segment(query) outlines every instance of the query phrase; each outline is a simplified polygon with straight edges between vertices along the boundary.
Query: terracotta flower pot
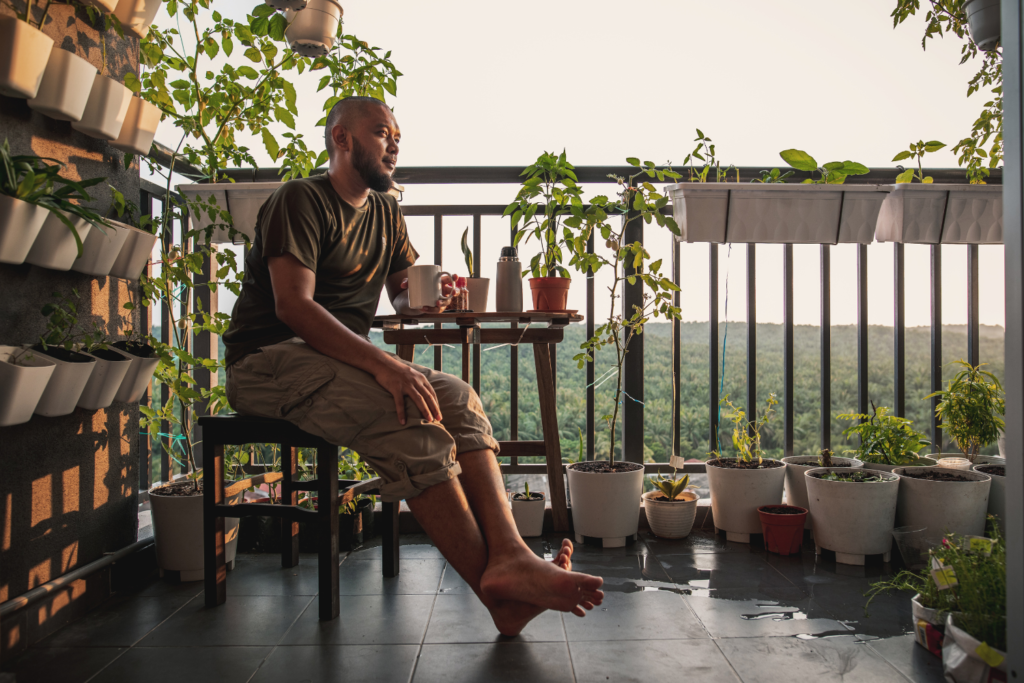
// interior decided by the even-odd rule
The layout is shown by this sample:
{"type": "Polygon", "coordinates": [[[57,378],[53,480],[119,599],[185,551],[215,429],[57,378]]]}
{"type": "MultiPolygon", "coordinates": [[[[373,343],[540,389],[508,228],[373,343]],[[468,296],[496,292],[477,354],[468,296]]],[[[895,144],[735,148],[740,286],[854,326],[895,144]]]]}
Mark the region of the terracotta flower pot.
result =
{"type": "Polygon", "coordinates": [[[763,531],[765,547],[768,551],[783,555],[798,554],[802,548],[803,532],[808,510],[801,507],[790,505],[765,505],[757,509],[763,531]]]}
{"type": "Polygon", "coordinates": [[[570,278],[554,277],[541,277],[529,279],[534,304],[533,308],[537,311],[566,311],[568,293],[571,282],[570,278]]]}

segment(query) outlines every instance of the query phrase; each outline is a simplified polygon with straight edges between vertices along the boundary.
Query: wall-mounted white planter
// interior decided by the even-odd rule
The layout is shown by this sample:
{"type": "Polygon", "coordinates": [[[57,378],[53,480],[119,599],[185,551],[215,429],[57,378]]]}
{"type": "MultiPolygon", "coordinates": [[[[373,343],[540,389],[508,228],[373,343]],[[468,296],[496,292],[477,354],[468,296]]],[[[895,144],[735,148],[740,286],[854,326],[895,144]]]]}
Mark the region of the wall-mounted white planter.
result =
{"type": "Polygon", "coordinates": [[[603,547],[623,547],[629,538],[634,538],[638,531],[639,515],[643,485],[644,471],[642,467],[633,471],[619,472],[582,472],[577,470],[575,465],[569,465],[567,470],[572,510],[572,522],[577,542],[582,543],[584,536],[602,539],[603,547]]]}
{"type": "Polygon", "coordinates": [[[84,113],[97,69],[86,59],[55,45],[51,51],[37,95],[27,101],[29,107],[52,118],[69,121],[79,121],[84,113]]]}
{"type": "Polygon", "coordinates": [[[877,482],[845,482],[820,479],[815,474],[863,472],[862,468],[816,468],[802,472],[805,482],[816,549],[827,549],[836,552],[836,561],[841,564],[864,565],[866,555],[883,555],[884,561],[889,561],[893,538],[893,530],[901,478],[891,473],[877,473],[885,481],[877,482]]]}
{"type": "Polygon", "coordinates": [[[918,457],[916,461],[911,465],[892,465],[880,463],[876,463],[864,461],[862,466],[866,469],[870,469],[888,472],[893,472],[897,469],[907,466],[929,467],[933,467],[937,466],[937,460],[930,457],[918,457]]]}
{"type": "Polygon", "coordinates": [[[71,124],[74,129],[98,139],[107,140],[117,139],[126,116],[132,95],[132,91],[116,80],[97,73],[94,79],[86,107],[80,120],[71,124]]]}
{"type": "Polygon", "coordinates": [[[972,185],[968,184],[944,185],[917,183],[903,183],[894,185],[879,214],[875,236],[878,241],[929,244],[1001,244],[1003,240],[1003,216],[1002,187],[997,185],[972,185]]]}
{"type": "Polygon", "coordinates": [[[785,464],[775,467],[752,469],[744,469],[715,466],[709,460],[706,466],[711,496],[712,512],[716,530],[726,531],[728,540],[745,543],[750,543],[750,535],[763,533],[757,507],[781,504],[785,481],[785,464]]]}
{"type": "Polygon", "coordinates": [[[288,10],[299,11],[305,9],[307,5],[307,0],[265,0],[265,4],[279,10],[288,10]]]}
{"type": "Polygon", "coordinates": [[[54,41],[39,30],[13,16],[3,14],[0,18],[0,94],[18,98],[32,98],[37,95],[54,41]]]}
{"type": "Polygon", "coordinates": [[[18,347],[8,346],[0,346],[0,427],[15,425],[29,421],[54,371],[56,365],[50,358],[18,347]],[[17,365],[7,362],[14,356],[18,357],[17,365]]]}
{"type": "MultiPolygon", "coordinates": [[[[810,510],[804,474],[806,471],[820,467],[819,462],[819,456],[815,455],[783,457],[782,462],[786,463],[785,484],[786,501],[789,505],[793,505],[810,510]]],[[[834,467],[862,468],[864,463],[854,458],[832,457],[834,467]]],[[[812,529],[812,513],[807,515],[805,523],[805,529],[812,529]]]]}
{"type": "MultiPolygon", "coordinates": [[[[52,210],[47,216],[39,233],[25,259],[27,263],[54,270],[65,271],[69,270],[79,255],[78,244],[72,232],[52,210]]],[[[67,215],[83,244],[93,226],[87,220],[71,215],[67,215]]]]}
{"type": "Polygon", "coordinates": [[[108,226],[102,231],[96,228],[89,232],[84,243],[83,255],[74,262],[71,269],[85,274],[101,277],[108,275],[124,244],[129,234],[128,226],[112,220],[107,219],[108,226]]]}
{"type": "Polygon", "coordinates": [[[285,15],[288,23],[285,33],[285,38],[291,49],[300,55],[308,57],[325,56],[333,46],[334,40],[337,35],[343,11],[341,4],[336,0],[308,0],[305,9],[298,11],[288,10],[285,15]]]}
{"type": "Polygon", "coordinates": [[[516,526],[520,536],[525,538],[542,536],[546,501],[542,494],[532,494],[542,496],[528,500],[517,500],[513,497],[511,501],[511,509],[516,526]]]}
{"type": "Polygon", "coordinates": [[[79,352],[96,359],[96,366],[89,379],[77,403],[78,407],[88,410],[104,409],[110,406],[125,376],[131,365],[131,358],[126,354],[115,349],[97,350],[90,353],[79,352]]]}
{"type": "Polygon", "coordinates": [[[962,535],[984,535],[991,477],[980,472],[953,470],[935,467],[901,467],[892,472],[902,476],[897,511],[896,526],[909,526],[929,529],[931,534],[955,533],[962,535]],[[905,476],[908,472],[925,472],[929,471],[951,474],[962,477],[969,481],[931,481],[905,476]]]}
{"type": "Polygon", "coordinates": [[[151,25],[162,3],[162,0],[119,0],[114,10],[114,14],[121,23],[126,33],[130,33],[141,39],[147,36],[151,25]]]}
{"type": "MultiPolygon", "coordinates": [[[[224,225],[219,216],[212,220],[205,206],[211,198],[217,202],[217,206],[230,213],[235,230],[247,236],[251,240],[255,239],[256,220],[260,209],[265,202],[283,183],[277,182],[253,182],[247,183],[191,184],[177,186],[177,190],[190,201],[190,222],[192,230],[203,230],[215,224],[224,225]],[[191,203],[198,200],[204,203],[202,210],[198,212],[194,211],[191,203]]],[[[218,227],[213,232],[212,243],[232,243],[229,230],[223,227],[218,227]]],[[[236,236],[234,242],[242,242],[241,236],[236,236]]]]}
{"type": "Polygon", "coordinates": [[[681,241],[689,242],[736,243],[808,243],[813,244],[868,243],[872,241],[878,214],[887,193],[887,187],[872,185],[746,184],[741,183],[680,183],[669,188],[676,219],[681,229],[681,241]]]}
{"type": "Polygon", "coordinates": [[[684,538],[690,534],[695,518],[698,499],[695,493],[685,491],[672,502],[665,498],[657,499],[653,496],[661,494],[660,490],[645,492],[642,497],[647,520],[651,530],[657,537],[672,539],[684,538]]]}
{"type": "Polygon", "coordinates": [[[963,9],[967,16],[971,37],[979,49],[986,51],[994,50],[999,42],[1001,31],[1000,0],[966,0],[963,9]]]}
{"type": "Polygon", "coordinates": [[[150,151],[161,117],[161,111],[157,106],[139,97],[131,97],[127,112],[119,134],[116,139],[110,143],[112,147],[128,153],[143,155],[147,155],[150,151]]]}
{"type": "Polygon", "coordinates": [[[0,193],[0,263],[17,264],[23,263],[49,214],[47,209],[0,193]]]}
{"type": "Polygon", "coordinates": [[[37,344],[30,349],[33,354],[42,355],[54,362],[56,366],[34,412],[39,415],[50,417],[70,414],[75,408],[91,375],[97,366],[96,359],[90,356],[51,346],[43,352],[37,344]]]}
{"type": "Polygon", "coordinates": [[[127,233],[127,237],[109,271],[109,276],[133,280],[137,280],[145,268],[151,257],[158,236],[133,227],[122,224],[120,225],[127,233]]]}
{"type": "Polygon", "coordinates": [[[113,400],[128,403],[138,402],[147,389],[159,361],[152,347],[147,345],[136,346],[120,340],[111,345],[116,349],[125,353],[131,360],[131,365],[128,369],[113,400]]]}

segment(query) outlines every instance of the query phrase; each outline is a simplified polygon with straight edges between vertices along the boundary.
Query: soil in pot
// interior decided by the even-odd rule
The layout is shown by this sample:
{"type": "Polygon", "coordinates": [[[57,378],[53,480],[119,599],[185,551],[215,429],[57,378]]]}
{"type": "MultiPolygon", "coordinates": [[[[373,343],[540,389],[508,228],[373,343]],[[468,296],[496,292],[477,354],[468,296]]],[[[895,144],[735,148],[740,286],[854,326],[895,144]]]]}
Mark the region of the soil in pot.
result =
{"type": "Polygon", "coordinates": [[[855,483],[866,483],[887,481],[879,475],[869,471],[843,473],[839,479],[830,479],[828,474],[823,473],[813,472],[809,475],[819,479],[823,479],[855,483]]]}
{"type": "Polygon", "coordinates": [[[789,505],[767,505],[757,508],[763,532],[765,546],[768,551],[782,555],[799,554],[802,547],[804,524],[808,513],[807,509],[789,505]]]}
{"type": "Polygon", "coordinates": [[[525,493],[516,493],[512,495],[512,500],[517,501],[534,501],[543,500],[544,498],[543,494],[539,493],[530,493],[528,497],[525,493]]]}
{"type": "Polygon", "coordinates": [[[930,481],[953,482],[973,482],[974,480],[952,472],[947,473],[945,472],[928,471],[924,472],[904,472],[901,476],[930,481]]]}
{"type": "Polygon", "coordinates": [[[729,458],[720,458],[718,459],[710,460],[705,464],[727,469],[768,469],[782,467],[784,463],[774,460],[763,460],[759,462],[753,460],[745,461],[729,458]]]}
{"type": "MultiPolygon", "coordinates": [[[[579,472],[596,473],[607,473],[630,472],[636,471],[644,467],[638,463],[624,462],[609,463],[608,461],[586,461],[574,464],[574,469],[579,472]]],[[[532,497],[540,494],[531,494],[532,497]]]]}
{"type": "MultiPolygon", "coordinates": [[[[638,463],[597,461],[587,461],[570,465],[566,467],[573,528],[577,543],[599,543],[603,547],[623,547],[637,538],[641,500],[643,493],[644,467],[638,463]]],[[[526,507],[538,504],[523,502],[526,507]]]]}
{"type": "Polygon", "coordinates": [[[127,341],[118,341],[111,344],[116,348],[120,349],[131,355],[143,358],[152,358],[155,353],[155,349],[150,345],[127,341]]]}
{"type": "Polygon", "coordinates": [[[974,469],[983,473],[996,476],[1005,477],[1005,466],[993,465],[983,465],[974,469]]]}
{"type": "Polygon", "coordinates": [[[779,505],[781,506],[764,506],[758,509],[768,514],[779,515],[795,515],[806,514],[806,510],[795,506],[779,505]]]}
{"type": "Polygon", "coordinates": [[[90,358],[82,354],[59,347],[50,345],[45,348],[40,344],[32,345],[32,349],[39,352],[62,361],[72,363],[86,363],[91,362],[90,358]]]}

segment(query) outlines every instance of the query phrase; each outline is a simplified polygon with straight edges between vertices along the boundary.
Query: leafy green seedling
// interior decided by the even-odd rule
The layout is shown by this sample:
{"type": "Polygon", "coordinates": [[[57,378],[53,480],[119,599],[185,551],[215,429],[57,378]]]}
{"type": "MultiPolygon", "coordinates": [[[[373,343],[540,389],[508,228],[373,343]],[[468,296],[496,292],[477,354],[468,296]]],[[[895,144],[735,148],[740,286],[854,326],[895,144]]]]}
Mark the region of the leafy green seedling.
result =
{"type": "Polygon", "coordinates": [[[760,170],[760,178],[754,178],[751,182],[757,182],[765,184],[772,184],[785,183],[787,178],[793,175],[794,171],[788,171],[783,173],[777,168],[769,170],[760,170]]]}
{"type": "Polygon", "coordinates": [[[802,182],[806,184],[842,184],[847,176],[854,175],[863,175],[868,173],[869,169],[860,163],[849,161],[835,161],[819,166],[815,159],[802,150],[789,149],[780,152],[780,156],[788,164],[795,169],[812,173],[817,172],[822,176],[818,179],[808,178],[802,182]]]}
{"type": "MultiPolygon", "coordinates": [[[[745,411],[736,407],[729,399],[728,395],[720,399],[720,405],[727,407],[730,411],[724,416],[734,423],[732,440],[737,459],[744,462],[756,461],[761,464],[763,457],[761,429],[769,423],[774,413],[774,408],[779,402],[774,392],[768,396],[766,409],[759,418],[755,414],[755,419],[748,422],[745,411]]],[[[718,458],[726,457],[719,450],[708,453],[718,458]]]]}
{"type": "Polygon", "coordinates": [[[467,277],[472,277],[474,273],[474,261],[472,251],[468,244],[468,238],[469,228],[467,227],[461,239],[461,248],[467,269],[467,277]]]}
{"type": "Polygon", "coordinates": [[[939,150],[946,146],[944,143],[937,141],[931,141],[927,142],[919,141],[920,142],[910,144],[909,149],[902,151],[895,156],[892,161],[900,161],[914,157],[917,161],[918,166],[918,170],[916,174],[912,168],[907,169],[898,175],[896,179],[896,183],[912,183],[916,177],[921,183],[932,183],[934,179],[930,176],[924,176],[921,160],[926,153],[934,152],[939,150]]]}
{"type": "Polygon", "coordinates": [[[729,170],[736,170],[736,182],[740,182],[739,170],[731,165],[723,171],[716,156],[716,148],[710,137],[705,136],[700,129],[696,129],[697,137],[693,140],[698,143],[694,149],[684,160],[684,165],[689,165],[689,182],[709,183],[708,178],[711,169],[715,169],[715,182],[726,182],[729,170]],[[703,165],[697,170],[694,165],[694,161],[701,161],[703,165]]]}
{"type": "Polygon", "coordinates": [[[676,470],[673,470],[673,478],[670,479],[662,476],[652,482],[657,489],[670,501],[673,501],[688,488],[696,488],[689,484],[689,476],[684,474],[682,478],[676,478],[676,470]]]}
{"type": "Polygon", "coordinates": [[[855,454],[857,458],[865,462],[880,463],[892,465],[906,465],[914,463],[918,457],[918,452],[922,447],[930,444],[925,435],[913,429],[911,420],[891,415],[888,407],[878,407],[872,402],[873,414],[841,414],[836,417],[842,420],[858,422],[842,432],[849,439],[854,435],[860,436],[860,448],[844,452],[855,454]]]}
{"type": "Polygon", "coordinates": [[[963,368],[949,383],[946,389],[927,395],[926,400],[935,397],[940,398],[935,414],[940,418],[943,430],[947,432],[970,462],[974,462],[982,446],[996,441],[1004,428],[1005,400],[1000,382],[992,373],[982,370],[983,364],[976,366],[961,360],[955,362],[963,368]]]}

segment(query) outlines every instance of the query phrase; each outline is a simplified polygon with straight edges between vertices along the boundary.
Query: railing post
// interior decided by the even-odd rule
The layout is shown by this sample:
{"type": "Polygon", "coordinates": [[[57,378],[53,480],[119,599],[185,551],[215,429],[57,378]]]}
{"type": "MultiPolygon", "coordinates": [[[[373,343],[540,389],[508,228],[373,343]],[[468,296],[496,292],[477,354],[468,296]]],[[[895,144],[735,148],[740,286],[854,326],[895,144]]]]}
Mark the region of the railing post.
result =
{"type": "Polygon", "coordinates": [[[895,416],[905,417],[905,281],[904,244],[895,242],[894,247],[894,411],[895,416]]]}
{"type": "Polygon", "coordinates": [[[859,244],[857,254],[857,371],[858,413],[867,415],[869,403],[868,360],[868,248],[866,244],[859,244]]]}
{"type": "MultiPolygon", "coordinates": [[[[481,215],[476,213],[473,217],[473,257],[474,271],[466,276],[468,277],[481,277],[481,215]]],[[[479,344],[472,344],[466,351],[472,353],[472,386],[479,395],[480,391],[481,355],[481,348],[479,344]]]]}
{"type": "MultiPolygon", "coordinates": [[[[747,244],[747,272],[746,276],[747,298],[747,409],[748,419],[752,422],[757,419],[757,380],[756,373],[757,369],[756,358],[757,343],[756,328],[756,244],[747,244]]],[[[749,428],[752,434],[753,427],[752,423],[749,428]]]]}
{"type": "Polygon", "coordinates": [[[794,293],[793,285],[794,271],[793,244],[785,244],[784,249],[784,287],[783,298],[784,316],[783,367],[784,383],[783,387],[784,395],[783,413],[784,417],[784,457],[793,456],[794,420],[795,394],[794,369],[794,293]]]}
{"type": "MultiPolygon", "coordinates": [[[[434,215],[434,260],[436,265],[442,266],[443,215],[439,213],[434,215]]],[[[441,372],[443,367],[442,345],[434,345],[434,369],[441,372]]],[[[434,328],[440,330],[442,327],[442,323],[435,323],[434,328]]]]}
{"type": "MultiPolygon", "coordinates": [[[[681,457],[681,418],[680,414],[681,404],[680,370],[681,360],[681,322],[679,318],[674,318],[671,323],[672,337],[672,435],[671,456],[681,457]]],[[[678,286],[680,281],[680,250],[678,241],[670,233],[669,237],[672,257],[672,282],[678,286]]],[[[677,291],[673,293],[673,306],[680,307],[681,303],[681,292],[677,291]]]]}
{"type": "MultiPolygon", "coordinates": [[[[148,491],[151,487],[152,482],[151,469],[151,436],[148,431],[140,435],[138,456],[139,478],[139,491],[148,491]]],[[[152,308],[148,305],[135,310],[134,315],[139,315],[139,323],[142,328],[141,333],[145,335],[152,335],[152,308]]],[[[153,216],[153,195],[145,190],[140,190],[140,210],[143,214],[153,216]]],[[[139,405],[152,406],[153,382],[151,378],[139,405]]],[[[152,260],[146,261],[145,274],[147,278],[152,276],[152,260]]],[[[141,288],[141,284],[135,283],[135,287],[141,288]]]]}
{"type": "Polygon", "coordinates": [[[719,350],[718,271],[718,245],[712,242],[709,246],[709,451],[719,451],[718,427],[719,391],[719,350]]]}
{"type": "Polygon", "coordinates": [[[980,362],[979,285],[979,245],[970,243],[967,247],[968,267],[968,355],[968,360],[972,366],[977,366],[980,362]]]}
{"type": "MultiPolygon", "coordinates": [[[[931,268],[931,393],[942,389],[942,255],[940,244],[930,245],[931,268]]],[[[939,420],[936,413],[939,397],[933,397],[930,401],[930,426],[933,453],[942,453],[942,432],[939,420]]]]}
{"type": "Polygon", "coordinates": [[[831,345],[830,326],[831,322],[830,309],[830,246],[823,243],[820,247],[821,255],[821,297],[820,306],[821,310],[820,333],[820,382],[821,386],[820,401],[821,420],[820,429],[820,440],[822,449],[831,449],[831,345]]]}
{"type": "MultiPolygon", "coordinates": [[[[631,341],[624,361],[622,406],[623,410],[622,445],[622,460],[642,463],[644,446],[644,335],[634,335],[631,341]]],[[[634,306],[643,306],[643,282],[637,278],[635,284],[623,283],[622,314],[624,319],[630,318],[634,312],[634,306]]],[[[624,230],[624,243],[631,244],[637,242],[643,243],[643,220],[638,213],[631,211],[622,219],[626,222],[624,230]]],[[[625,263],[625,275],[631,275],[636,272],[630,263],[625,263]]]]}
{"type": "MultiPolygon", "coordinates": [[[[595,389],[594,385],[596,377],[595,361],[586,364],[586,380],[587,384],[586,395],[586,460],[594,460],[596,431],[595,418],[595,389]]],[[[594,336],[595,326],[595,286],[593,273],[586,273],[586,334],[588,340],[594,336]]],[[[595,240],[593,230],[587,240],[587,253],[594,253],[595,240]]]]}

